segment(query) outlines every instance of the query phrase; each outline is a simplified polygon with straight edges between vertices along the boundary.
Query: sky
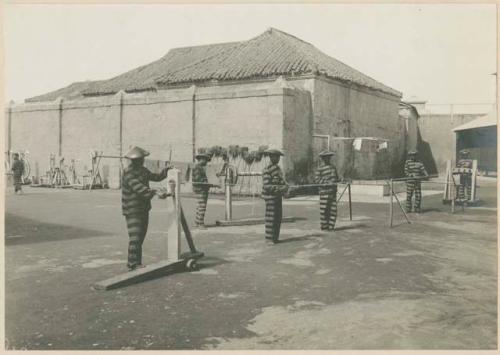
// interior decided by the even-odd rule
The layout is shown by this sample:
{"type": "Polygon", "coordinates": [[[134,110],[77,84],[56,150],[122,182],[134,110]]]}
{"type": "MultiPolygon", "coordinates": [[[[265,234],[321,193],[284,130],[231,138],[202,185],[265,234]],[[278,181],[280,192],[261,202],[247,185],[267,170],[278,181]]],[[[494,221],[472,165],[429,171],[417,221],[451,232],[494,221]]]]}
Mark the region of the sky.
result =
{"type": "Polygon", "coordinates": [[[494,103],[495,96],[496,48],[496,9],[494,4],[448,4],[444,5],[386,4],[212,4],[167,4],[61,5],[6,4],[4,14],[5,99],[21,103],[26,98],[58,89],[76,81],[106,79],[158,59],[172,48],[252,39],[272,26],[311,43],[325,53],[403,93],[405,99],[415,96],[431,104],[466,103],[494,103]]]}

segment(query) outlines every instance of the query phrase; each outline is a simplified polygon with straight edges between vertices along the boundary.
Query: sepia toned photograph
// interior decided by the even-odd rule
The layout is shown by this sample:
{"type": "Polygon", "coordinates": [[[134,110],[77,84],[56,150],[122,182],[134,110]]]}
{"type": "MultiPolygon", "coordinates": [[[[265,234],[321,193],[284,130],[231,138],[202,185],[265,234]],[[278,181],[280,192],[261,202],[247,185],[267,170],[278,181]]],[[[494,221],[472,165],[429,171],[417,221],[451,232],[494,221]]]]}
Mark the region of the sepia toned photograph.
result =
{"type": "Polygon", "coordinates": [[[498,287],[497,198],[497,4],[277,4],[107,4],[3,3],[3,9],[4,107],[4,350],[497,350],[498,287]]]}

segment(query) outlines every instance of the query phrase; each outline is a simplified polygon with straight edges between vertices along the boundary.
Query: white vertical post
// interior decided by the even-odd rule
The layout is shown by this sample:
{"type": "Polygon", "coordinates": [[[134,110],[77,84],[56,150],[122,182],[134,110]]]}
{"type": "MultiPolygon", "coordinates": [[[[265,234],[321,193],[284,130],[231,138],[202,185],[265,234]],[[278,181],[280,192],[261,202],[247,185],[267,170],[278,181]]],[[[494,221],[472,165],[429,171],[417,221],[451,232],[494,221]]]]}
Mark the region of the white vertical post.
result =
{"type": "Polygon", "coordinates": [[[393,223],[393,181],[394,180],[390,179],[390,188],[389,186],[390,194],[390,200],[389,211],[390,217],[389,215],[390,222],[390,226],[392,229],[393,223]]]}
{"type": "Polygon", "coordinates": [[[169,179],[170,192],[172,195],[172,203],[168,205],[169,228],[167,233],[167,259],[170,263],[180,259],[181,241],[181,210],[179,200],[180,202],[180,170],[174,168],[171,171],[171,176],[169,179]]]}
{"type": "Polygon", "coordinates": [[[225,189],[225,220],[227,221],[231,221],[232,219],[232,190],[230,185],[228,184],[226,184],[225,189]]]}
{"type": "Polygon", "coordinates": [[[478,162],[477,160],[473,160],[472,168],[471,185],[471,202],[474,202],[476,199],[476,186],[477,168],[478,162]]]}
{"type": "Polygon", "coordinates": [[[225,220],[227,221],[231,221],[232,219],[232,190],[230,182],[230,172],[229,165],[226,170],[225,185],[225,220]]]}

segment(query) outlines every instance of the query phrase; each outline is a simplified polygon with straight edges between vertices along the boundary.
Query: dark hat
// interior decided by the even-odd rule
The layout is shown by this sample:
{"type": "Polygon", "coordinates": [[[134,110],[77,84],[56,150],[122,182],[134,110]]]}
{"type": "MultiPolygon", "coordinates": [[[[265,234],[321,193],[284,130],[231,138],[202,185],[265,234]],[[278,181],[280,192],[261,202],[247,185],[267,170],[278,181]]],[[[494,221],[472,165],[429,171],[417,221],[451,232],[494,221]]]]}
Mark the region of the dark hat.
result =
{"type": "Polygon", "coordinates": [[[284,153],[277,149],[269,149],[264,152],[267,155],[278,155],[283,156],[284,154],[284,153]]]}
{"type": "Polygon", "coordinates": [[[325,151],[321,151],[319,154],[320,157],[332,156],[336,154],[335,152],[327,150],[323,150],[325,151]]]}
{"type": "Polygon", "coordinates": [[[129,152],[125,154],[125,157],[129,159],[136,159],[145,157],[149,155],[150,153],[147,151],[139,147],[135,146],[129,152]]]}
{"type": "Polygon", "coordinates": [[[408,155],[417,155],[418,153],[418,151],[416,150],[410,150],[409,152],[408,150],[408,155]]]}
{"type": "Polygon", "coordinates": [[[211,160],[211,156],[207,154],[203,153],[197,153],[199,154],[195,155],[195,158],[199,160],[200,159],[204,158],[208,160],[211,160]]]}

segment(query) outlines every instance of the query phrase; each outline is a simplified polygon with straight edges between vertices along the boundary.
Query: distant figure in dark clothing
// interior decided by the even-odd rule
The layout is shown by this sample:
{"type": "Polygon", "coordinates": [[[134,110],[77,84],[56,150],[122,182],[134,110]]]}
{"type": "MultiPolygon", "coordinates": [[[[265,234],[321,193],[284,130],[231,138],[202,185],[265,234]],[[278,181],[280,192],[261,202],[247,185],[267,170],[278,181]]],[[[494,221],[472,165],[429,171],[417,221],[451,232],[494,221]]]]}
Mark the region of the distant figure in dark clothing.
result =
{"type": "Polygon", "coordinates": [[[19,154],[14,152],[13,157],[13,163],[11,169],[13,173],[13,182],[15,190],[16,195],[18,193],[16,192],[22,193],[22,177],[24,173],[24,166],[23,162],[19,159],[19,154]]]}
{"type": "Polygon", "coordinates": [[[462,168],[462,171],[459,176],[460,180],[460,184],[458,186],[458,198],[462,201],[466,201],[471,199],[472,189],[472,175],[473,161],[470,157],[470,151],[466,149],[462,149],[459,153],[460,158],[456,165],[457,168],[462,168]]]}
{"type": "Polygon", "coordinates": [[[151,199],[156,195],[163,200],[167,197],[167,193],[160,193],[149,187],[149,181],[160,181],[166,178],[168,171],[172,166],[168,165],[158,174],[153,173],[143,166],[144,162],[144,157],[150,153],[139,147],[134,147],[124,156],[132,161],[129,166],[124,170],[122,181],[122,211],[126,219],[129,237],[128,256],[128,261],[127,265],[130,271],[143,266],[142,261],[142,246],[147,232],[149,219],[149,212],[151,208],[151,199]]]}

